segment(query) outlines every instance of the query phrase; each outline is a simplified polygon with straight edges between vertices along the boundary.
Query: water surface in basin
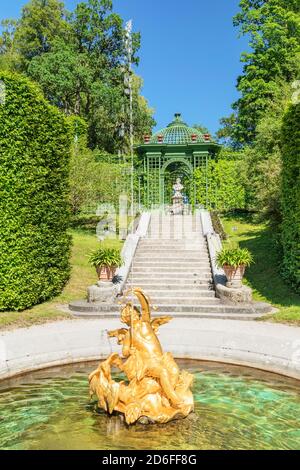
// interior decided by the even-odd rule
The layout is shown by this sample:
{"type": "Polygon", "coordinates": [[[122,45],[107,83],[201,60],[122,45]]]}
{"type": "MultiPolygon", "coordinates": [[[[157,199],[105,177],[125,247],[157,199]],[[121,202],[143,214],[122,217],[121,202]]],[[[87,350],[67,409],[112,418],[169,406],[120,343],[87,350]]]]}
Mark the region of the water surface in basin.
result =
{"type": "Polygon", "coordinates": [[[90,363],[51,369],[0,383],[0,449],[7,449],[149,449],[300,449],[300,382],[272,374],[239,367],[192,361],[179,361],[181,367],[188,369],[195,375],[194,391],[195,401],[195,413],[184,420],[175,421],[165,425],[136,425],[127,427],[118,416],[109,417],[95,412],[95,404],[89,403],[87,377],[95,365],[90,363]]]}

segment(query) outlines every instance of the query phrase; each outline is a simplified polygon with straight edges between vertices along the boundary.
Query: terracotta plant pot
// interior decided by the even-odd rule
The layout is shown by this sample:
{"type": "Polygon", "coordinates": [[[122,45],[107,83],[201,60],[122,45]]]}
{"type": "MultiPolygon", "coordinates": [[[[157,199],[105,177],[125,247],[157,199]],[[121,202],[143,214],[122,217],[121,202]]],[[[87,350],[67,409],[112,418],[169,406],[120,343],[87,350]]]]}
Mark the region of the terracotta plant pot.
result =
{"type": "Polygon", "coordinates": [[[115,274],[117,268],[116,267],[102,266],[97,266],[96,269],[99,280],[105,282],[111,282],[115,274]]]}
{"type": "Polygon", "coordinates": [[[245,266],[241,265],[237,267],[230,266],[228,265],[224,265],[223,268],[224,271],[228,281],[226,285],[227,287],[238,288],[242,286],[242,280],[244,276],[245,272],[245,266]]]}

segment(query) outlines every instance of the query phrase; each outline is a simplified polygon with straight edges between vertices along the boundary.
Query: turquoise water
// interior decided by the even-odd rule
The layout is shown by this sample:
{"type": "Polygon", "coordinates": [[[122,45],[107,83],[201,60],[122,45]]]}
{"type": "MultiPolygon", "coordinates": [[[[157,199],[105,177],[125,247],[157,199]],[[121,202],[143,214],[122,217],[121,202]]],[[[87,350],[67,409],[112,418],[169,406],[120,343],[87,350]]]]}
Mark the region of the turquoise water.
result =
{"type": "Polygon", "coordinates": [[[187,449],[300,449],[300,386],[299,382],[272,374],[222,364],[202,363],[194,361],[179,364],[191,371],[195,376],[194,392],[196,405],[195,412],[186,419],[163,425],[144,426],[139,424],[131,427],[125,426],[118,416],[108,417],[103,413],[96,413],[95,404],[89,402],[87,376],[95,364],[89,364],[63,367],[32,374],[14,380],[0,383],[0,449],[7,449],[187,449]]]}

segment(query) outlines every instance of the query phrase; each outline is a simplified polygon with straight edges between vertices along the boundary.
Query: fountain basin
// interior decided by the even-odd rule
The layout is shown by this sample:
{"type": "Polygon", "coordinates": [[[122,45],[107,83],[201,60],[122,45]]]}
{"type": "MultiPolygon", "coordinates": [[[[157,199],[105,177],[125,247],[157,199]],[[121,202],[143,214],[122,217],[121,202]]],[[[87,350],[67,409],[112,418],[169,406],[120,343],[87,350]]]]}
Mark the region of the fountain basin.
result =
{"type": "Polygon", "coordinates": [[[94,365],[90,363],[73,365],[36,372],[0,382],[0,449],[97,449],[106,450],[145,449],[149,450],[164,449],[300,449],[300,382],[289,378],[248,368],[215,363],[195,361],[180,361],[179,365],[193,373],[195,377],[194,391],[195,403],[195,412],[185,419],[162,425],[144,425],[138,424],[128,427],[118,415],[110,417],[103,412],[97,412],[95,402],[89,402],[87,375],[94,365]]]}

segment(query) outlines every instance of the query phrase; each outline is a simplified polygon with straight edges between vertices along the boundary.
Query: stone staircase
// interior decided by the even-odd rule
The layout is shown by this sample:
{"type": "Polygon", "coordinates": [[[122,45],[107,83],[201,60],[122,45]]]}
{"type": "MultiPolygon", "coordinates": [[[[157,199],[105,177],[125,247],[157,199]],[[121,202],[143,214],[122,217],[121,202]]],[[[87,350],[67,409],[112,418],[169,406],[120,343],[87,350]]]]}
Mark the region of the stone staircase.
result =
{"type": "MultiPolygon", "coordinates": [[[[254,319],[270,312],[270,305],[261,303],[254,303],[250,305],[242,305],[226,304],[216,297],[210,260],[206,238],[203,233],[200,214],[172,216],[160,213],[152,212],[147,235],[140,239],[132,262],[127,280],[123,290],[123,294],[132,287],[141,287],[150,298],[152,305],[158,308],[152,311],[153,316],[170,315],[174,317],[199,318],[235,319],[244,320],[254,319]]],[[[69,308],[74,317],[94,318],[99,317],[120,317],[116,302],[109,304],[99,302],[89,303],[85,300],[70,301],[69,308]]],[[[133,296],[134,303],[138,300],[133,296]]]]}
{"type": "Polygon", "coordinates": [[[147,236],[139,242],[124,291],[132,287],[141,287],[150,298],[153,305],[156,306],[160,315],[186,316],[191,317],[195,316],[208,317],[247,318],[260,315],[250,306],[244,306],[226,305],[216,298],[213,282],[210,261],[206,239],[203,234],[199,213],[194,215],[172,216],[154,213],[152,214],[147,236]]]}

